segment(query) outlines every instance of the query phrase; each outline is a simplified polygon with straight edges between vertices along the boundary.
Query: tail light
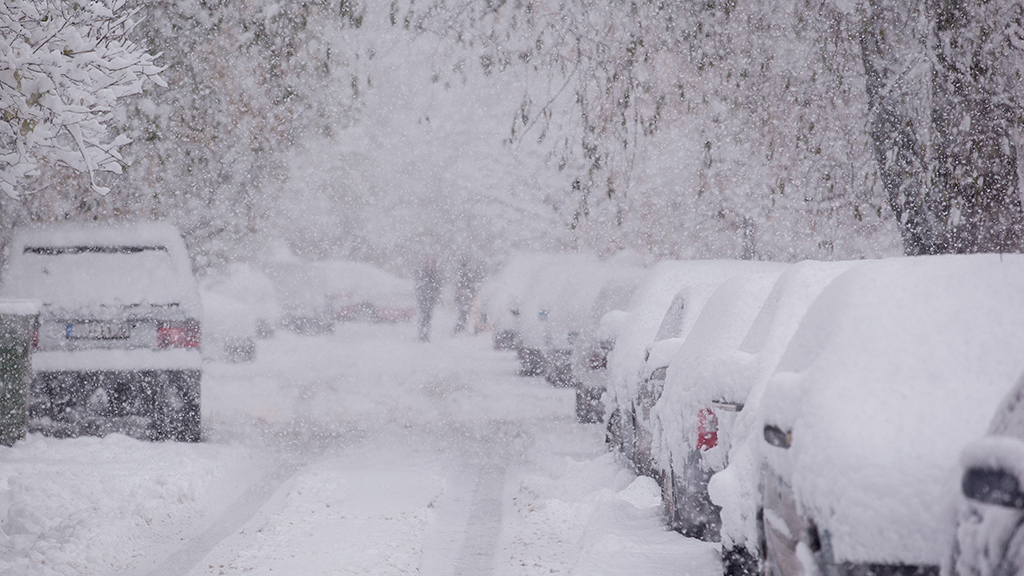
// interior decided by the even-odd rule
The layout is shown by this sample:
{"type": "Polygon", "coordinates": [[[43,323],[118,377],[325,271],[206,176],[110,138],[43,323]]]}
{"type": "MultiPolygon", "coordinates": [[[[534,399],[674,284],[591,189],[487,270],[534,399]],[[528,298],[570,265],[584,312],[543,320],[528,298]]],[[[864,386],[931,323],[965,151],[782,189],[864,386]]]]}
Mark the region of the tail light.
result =
{"type": "Polygon", "coordinates": [[[703,408],[698,414],[697,441],[697,449],[708,450],[717,446],[718,440],[718,420],[716,415],[710,408],[703,408]]]}
{"type": "Polygon", "coordinates": [[[33,352],[39,350],[39,328],[40,327],[36,326],[33,331],[31,344],[33,352]]]}
{"type": "Polygon", "coordinates": [[[201,339],[200,334],[200,327],[198,322],[194,320],[187,320],[183,321],[175,321],[159,322],[157,329],[157,340],[158,348],[164,349],[169,348],[199,348],[201,339]]]}

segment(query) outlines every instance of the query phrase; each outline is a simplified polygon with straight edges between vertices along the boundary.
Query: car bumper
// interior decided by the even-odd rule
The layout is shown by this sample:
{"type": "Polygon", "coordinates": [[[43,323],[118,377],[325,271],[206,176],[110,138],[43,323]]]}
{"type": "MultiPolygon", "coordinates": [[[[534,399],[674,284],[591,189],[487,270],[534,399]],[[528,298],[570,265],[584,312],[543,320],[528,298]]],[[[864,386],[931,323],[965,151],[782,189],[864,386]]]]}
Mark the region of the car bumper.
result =
{"type": "Polygon", "coordinates": [[[197,350],[177,350],[92,350],[70,351],[45,351],[32,353],[33,371],[38,372],[87,372],[110,371],[120,372],[178,370],[202,370],[202,354],[197,350]]]}

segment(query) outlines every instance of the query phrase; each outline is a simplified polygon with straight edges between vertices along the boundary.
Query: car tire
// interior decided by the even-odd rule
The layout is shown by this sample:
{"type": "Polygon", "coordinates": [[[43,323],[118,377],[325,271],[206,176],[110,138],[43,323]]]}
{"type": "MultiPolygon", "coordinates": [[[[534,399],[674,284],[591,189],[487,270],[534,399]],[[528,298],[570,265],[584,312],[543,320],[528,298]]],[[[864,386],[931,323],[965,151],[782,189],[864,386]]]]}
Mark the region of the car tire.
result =
{"type": "Polygon", "coordinates": [[[735,545],[730,548],[722,550],[723,576],[762,576],[762,563],[757,555],[752,552],[744,545],[735,545]]]}
{"type": "Polygon", "coordinates": [[[615,408],[608,416],[606,427],[605,441],[607,446],[610,451],[622,452],[621,425],[621,409],[615,408]]]}
{"type": "Polygon", "coordinates": [[[155,432],[155,440],[170,440],[182,442],[199,442],[201,438],[201,415],[200,392],[201,372],[197,370],[169,371],[162,380],[163,389],[158,398],[154,416],[155,432]]]}
{"type": "Polygon", "coordinates": [[[601,401],[603,390],[597,389],[587,388],[580,386],[576,388],[576,415],[578,422],[586,424],[601,423],[604,418],[604,410],[601,401]]]}

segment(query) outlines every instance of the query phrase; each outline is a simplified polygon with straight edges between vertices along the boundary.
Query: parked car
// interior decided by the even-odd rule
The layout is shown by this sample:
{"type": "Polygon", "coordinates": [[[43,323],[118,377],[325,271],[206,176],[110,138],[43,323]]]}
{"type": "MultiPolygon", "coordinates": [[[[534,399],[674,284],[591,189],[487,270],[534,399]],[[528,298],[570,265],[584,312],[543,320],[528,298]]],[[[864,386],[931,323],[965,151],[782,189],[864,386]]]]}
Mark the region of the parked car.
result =
{"type": "Polygon", "coordinates": [[[576,419],[582,423],[602,423],[605,417],[605,406],[602,398],[608,387],[608,355],[614,348],[617,335],[628,315],[624,310],[638,287],[643,281],[647,271],[636,269],[622,277],[609,280],[601,289],[587,316],[587,325],[581,331],[580,337],[575,340],[570,360],[572,380],[576,388],[576,419]]]}
{"type": "MultiPolygon", "coordinates": [[[[769,377],[807,308],[828,282],[853,264],[847,263],[802,262],[779,269],[767,269],[735,276],[721,285],[705,306],[686,340],[672,358],[667,371],[663,393],[652,411],[655,418],[652,426],[658,433],[656,456],[658,474],[664,478],[664,496],[670,525],[684,534],[710,541],[719,541],[721,520],[718,507],[712,502],[708,492],[708,481],[714,473],[724,468],[733,439],[734,423],[747,408],[750,393],[755,383],[769,377]]],[[[730,545],[724,558],[733,552],[730,545]]]]}
{"type": "Polygon", "coordinates": [[[712,470],[704,461],[703,454],[718,447],[721,428],[719,423],[726,424],[741,408],[746,397],[712,374],[721,357],[737,348],[764,304],[775,283],[786,268],[773,266],[736,275],[721,284],[702,308],[693,327],[669,360],[661,394],[653,407],[644,406],[646,417],[641,421],[652,437],[651,466],[663,483],[663,493],[670,526],[688,536],[710,541],[718,540],[720,521],[718,510],[711,502],[706,489],[712,470]],[[717,392],[706,393],[702,386],[718,388],[717,392]]]}
{"type": "Polygon", "coordinates": [[[945,536],[948,527],[946,483],[956,476],[958,456],[968,443],[984,434],[989,420],[1024,368],[1024,297],[1024,255],[972,255],[889,259],[857,265],[834,280],[814,302],[789,345],[761,399],[762,523],[766,572],[787,576],[810,574],[937,574],[949,551],[945,536]]]}
{"type": "Polygon", "coordinates": [[[954,576],[989,576],[1018,574],[1024,571],[1024,460],[1024,377],[1022,377],[1000,405],[985,436],[968,445],[961,454],[959,481],[956,499],[956,522],[949,571],[954,576]]]}
{"type": "Polygon", "coordinates": [[[549,253],[520,252],[509,257],[498,273],[485,280],[481,289],[481,303],[484,314],[493,331],[493,345],[496,350],[517,350],[520,345],[520,321],[525,295],[535,281],[542,268],[554,255],[549,253]]]}
{"type": "MultiPolygon", "coordinates": [[[[685,439],[685,451],[697,451],[697,458],[688,461],[713,474],[709,483],[701,486],[714,505],[713,488],[730,495],[727,499],[732,505],[720,510],[723,571],[730,576],[760,574],[761,568],[758,551],[757,511],[761,497],[757,482],[760,471],[750,444],[762,439],[753,430],[761,394],[808,309],[821,292],[839,275],[858,263],[806,261],[791,265],[777,281],[746,335],[735,350],[723,349],[697,374],[682,379],[678,388],[673,386],[665,405],[676,404],[680,415],[689,413],[689,419],[678,418],[668,422],[664,432],[665,438],[685,439]],[[714,417],[714,431],[708,430],[707,419],[714,417]],[[701,429],[700,411],[704,411],[705,428],[701,429]]],[[[670,456],[673,466],[677,458],[670,456]]]]}
{"type": "Polygon", "coordinates": [[[250,264],[235,262],[216,270],[208,271],[205,277],[201,280],[200,285],[203,292],[221,295],[245,306],[255,318],[256,327],[255,332],[257,338],[270,338],[281,320],[282,315],[273,284],[268,276],[250,264]]]}
{"type": "Polygon", "coordinates": [[[608,442],[623,452],[639,474],[657,476],[651,456],[653,437],[649,423],[650,411],[660,398],[669,362],[694,325],[701,310],[718,286],[731,277],[746,272],[780,270],[785,265],[751,261],[686,261],[682,262],[662,262],[653,269],[646,283],[637,292],[614,349],[609,355],[609,402],[613,404],[608,424],[608,442]]]}
{"type": "Polygon", "coordinates": [[[28,397],[29,429],[59,436],[120,432],[147,439],[200,440],[200,391],[202,368],[200,349],[201,307],[188,253],[178,231],[168,224],[147,222],[131,224],[54,224],[17,230],[7,250],[7,260],[0,288],[0,298],[32,298],[42,301],[38,342],[33,356],[34,376],[28,397]]]}
{"type": "Polygon", "coordinates": [[[412,279],[399,277],[371,264],[360,262],[332,260],[316,262],[314,266],[317,274],[321,276],[328,304],[336,320],[348,322],[352,321],[376,323],[396,323],[410,321],[417,313],[412,279]]]}
{"type": "Polygon", "coordinates": [[[202,352],[205,359],[240,363],[255,361],[258,324],[257,315],[251,307],[241,301],[223,294],[201,289],[200,294],[204,309],[203,338],[202,352]]]}
{"type": "Polygon", "coordinates": [[[643,274],[643,269],[614,262],[598,261],[589,257],[553,263],[557,269],[548,273],[549,282],[540,282],[551,290],[544,301],[527,301],[526,310],[532,310],[531,304],[544,302],[537,306],[542,322],[531,323],[529,314],[524,319],[522,346],[539,350],[544,363],[543,375],[550,384],[559,387],[577,387],[581,382],[581,374],[574,366],[574,352],[578,346],[587,347],[594,341],[601,317],[615,305],[624,306],[643,274]]]}
{"type": "Polygon", "coordinates": [[[520,374],[530,376],[544,376],[555,384],[567,386],[571,384],[563,378],[570,367],[572,341],[578,336],[577,327],[591,302],[601,281],[601,264],[593,254],[548,254],[537,268],[521,300],[517,322],[518,340],[516,350],[520,365],[520,374]]]}

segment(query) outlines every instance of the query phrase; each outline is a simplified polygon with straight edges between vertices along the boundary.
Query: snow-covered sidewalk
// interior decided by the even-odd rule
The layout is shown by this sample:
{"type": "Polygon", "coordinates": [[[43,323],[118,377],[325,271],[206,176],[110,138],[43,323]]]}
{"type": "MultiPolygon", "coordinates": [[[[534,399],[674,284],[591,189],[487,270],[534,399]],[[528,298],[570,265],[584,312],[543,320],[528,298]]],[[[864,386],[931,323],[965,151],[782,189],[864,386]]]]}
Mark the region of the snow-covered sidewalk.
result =
{"type": "Polygon", "coordinates": [[[635,479],[604,447],[601,426],[582,426],[573,421],[573,391],[552,388],[541,380],[518,378],[513,355],[491,351],[489,336],[441,338],[427,345],[414,340],[412,325],[341,324],[334,335],[305,338],[284,332],[261,344],[255,364],[209,364],[205,372],[203,405],[207,442],[197,445],[140,442],[120,436],[58,440],[34,435],[12,448],[0,448],[0,574],[422,574],[426,576],[569,574],[680,574],[709,576],[720,573],[716,547],[684,538],[663,528],[658,487],[648,478],[635,479]]]}

